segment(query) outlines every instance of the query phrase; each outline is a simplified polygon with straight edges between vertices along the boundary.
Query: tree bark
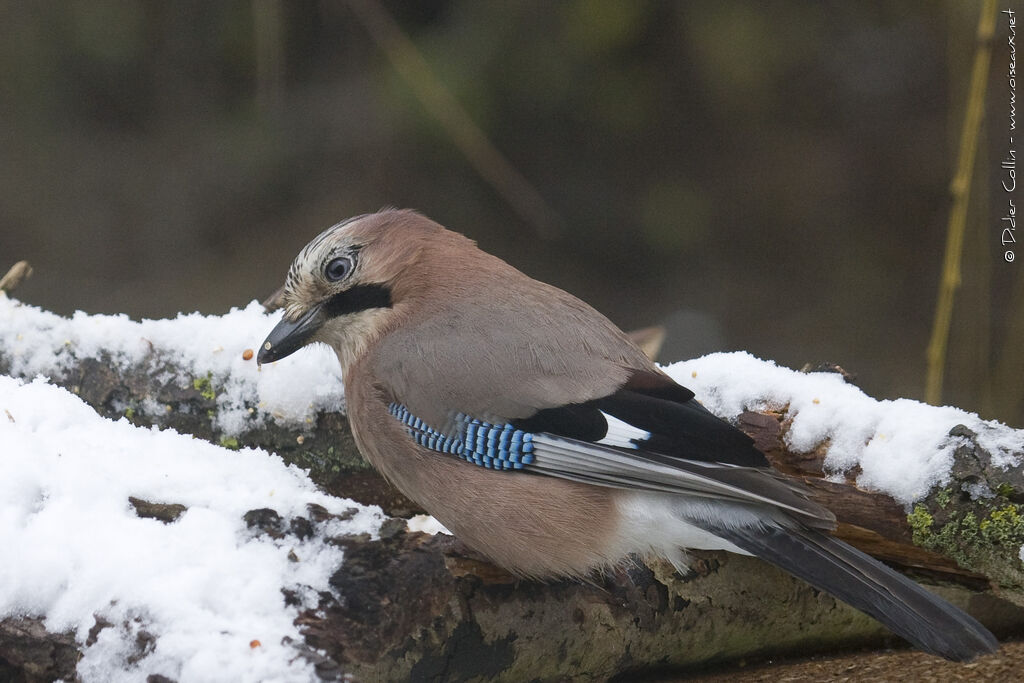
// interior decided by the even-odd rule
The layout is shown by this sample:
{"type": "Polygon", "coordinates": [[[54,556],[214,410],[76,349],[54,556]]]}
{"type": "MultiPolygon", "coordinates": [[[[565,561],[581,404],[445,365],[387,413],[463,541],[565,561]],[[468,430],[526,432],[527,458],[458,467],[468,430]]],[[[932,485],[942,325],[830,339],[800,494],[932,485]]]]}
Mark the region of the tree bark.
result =
{"type": "MultiPolygon", "coordinates": [[[[555,680],[565,676],[603,679],[632,672],[682,669],[742,658],[799,654],[894,641],[876,622],[756,559],[722,553],[695,553],[691,572],[683,577],[661,562],[631,564],[584,582],[521,582],[476,558],[451,537],[406,533],[402,521],[387,524],[379,542],[363,538],[333,539],[347,548],[345,561],[331,579],[342,600],[324,594],[320,608],[299,617],[307,642],[293,644],[301,655],[313,659],[325,680],[350,673],[360,680],[555,680]]],[[[964,427],[953,430],[965,443],[956,452],[952,480],[909,511],[887,496],[826,480],[822,469],[826,443],[805,454],[786,449],[787,417],[784,411],[741,414],[738,426],[752,436],[775,467],[805,482],[838,517],[837,536],[927,582],[943,584],[934,589],[978,617],[1000,636],[1024,630],[1024,574],[1018,552],[1024,541],[1024,477],[1019,469],[1001,470],[964,427]],[[992,496],[974,499],[965,492],[984,484],[992,496]]],[[[151,398],[171,408],[157,415],[134,414],[134,423],[168,427],[222,444],[228,437],[215,429],[216,401],[175,368],[173,358],[150,358],[123,372],[103,358],[80,358],[67,372],[55,372],[50,380],[75,392],[103,416],[122,417],[117,407],[151,398]],[[152,372],[152,361],[171,374],[152,372]]],[[[391,515],[406,518],[420,509],[381,480],[359,456],[343,414],[319,414],[312,429],[300,430],[271,424],[235,437],[238,445],[265,448],[302,467],[327,492],[384,508],[391,515]]],[[[0,674],[7,668],[29,681],[64,675],[78,658],[69,635],[47,634],[35,618],[10,618],[0,623],[0,674]]],[[[11,360],[0,347],[0,373],[10,374],[11,360]]],[[[148,510],[145,501],[131,501],[138,511],[148,510]]]]}

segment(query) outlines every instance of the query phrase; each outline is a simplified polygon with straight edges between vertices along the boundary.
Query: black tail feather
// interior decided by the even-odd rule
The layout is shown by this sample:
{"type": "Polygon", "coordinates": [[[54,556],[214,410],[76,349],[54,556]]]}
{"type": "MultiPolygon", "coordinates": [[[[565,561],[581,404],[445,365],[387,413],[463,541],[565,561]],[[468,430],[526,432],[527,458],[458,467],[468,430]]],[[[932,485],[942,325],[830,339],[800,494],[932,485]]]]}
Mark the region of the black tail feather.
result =
{"type": "Polygon", "coordinates": [[[730,541],[740,548],[777,566],[873,617],[894,632],[924,651],[956,661],[968,661],[979,655],[995,652],[999,645],[994,636],[974,618],[871,557],[839,540],[820,532],[799,528],[792,529],[773,526],[734,529],[712,528],[702,523],[707,530],[730,541]]]}

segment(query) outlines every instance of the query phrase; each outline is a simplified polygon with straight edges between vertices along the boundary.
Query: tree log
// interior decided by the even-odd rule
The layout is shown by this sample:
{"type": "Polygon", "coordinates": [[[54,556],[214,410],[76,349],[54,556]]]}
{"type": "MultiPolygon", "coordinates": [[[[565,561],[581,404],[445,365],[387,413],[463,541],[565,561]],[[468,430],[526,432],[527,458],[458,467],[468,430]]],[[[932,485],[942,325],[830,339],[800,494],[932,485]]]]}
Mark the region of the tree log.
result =
{"type": "MultiPolygon", "coordinates": [[[[673,670],[750,657],[798,654],[895,641],[876,622],[756,559],[722,553],[695,553],[691,572],[683,577],[662,562],[637,562],[582,582],[531,583],[519,581],[471,555],[453,537],[406,533],[400,521],[379,542],[363,538],[334,539],[347,548],[345,561],[331,579],[342,598],[324,595],[319,609],[300,616],[307,643],[294,645],[329,680],[348,672],[360,680],[546,680],[577,676],[601,679],[638,671],[673,670]]],[[[753,437],[775,467],[805,482],[840,521],[836,535],[927,582],[1003,636],[1024,630],[1024,575],[1018,553],[1024,542],[1024,477],[1019,469],[999,469],[966,428],[954,430],[960,438],[951,480],[908,511],[890,497],[824,478],[825,443],[807,453],[786,448],[787,415],[783,412],[744,412],[737,425],[753,437]],[[968,495],[982,489],[989,496],[968,495]]],[[[129,417],[136,424],[170,427],[217,443],[264,448],[305,469],[326,492],[383,507],[391,516],[408,517],[420,509],[383,482],[359,456],[343,414],[320,413],[312,425],[302,428],[270,424],[230,438],[216,429],[216,401],[168,356],[156,354],[131,368],[121,369],[104,357],[80,358],[51,374],[50,380],[73,391],[105,417],[123,417],[125,406],[151,399],[170,407],[157,414],[138,412],[129,417]]],[[[47,634],[33,617],[0,621],[0,674],[7,668],[28,680],[67,668],[73,640],[68,635],[47,634]]],[[[12,361],[0,347],[0,373],[11,374],[12,361]]]]}

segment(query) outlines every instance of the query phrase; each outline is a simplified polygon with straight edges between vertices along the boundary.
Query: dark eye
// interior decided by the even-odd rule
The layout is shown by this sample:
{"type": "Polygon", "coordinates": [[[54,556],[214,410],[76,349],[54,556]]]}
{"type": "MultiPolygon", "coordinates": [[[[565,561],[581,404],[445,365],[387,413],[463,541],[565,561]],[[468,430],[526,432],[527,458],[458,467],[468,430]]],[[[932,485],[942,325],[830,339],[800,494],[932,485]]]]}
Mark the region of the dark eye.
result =
{"type": "Polygon", "coordinates": [[[328,281],[335,282],[342,280],[350,274],[353,266],[352,260],[347,257],[337,257],[328,262],[325,267],[324,272],[325,276],[328,281]]]}

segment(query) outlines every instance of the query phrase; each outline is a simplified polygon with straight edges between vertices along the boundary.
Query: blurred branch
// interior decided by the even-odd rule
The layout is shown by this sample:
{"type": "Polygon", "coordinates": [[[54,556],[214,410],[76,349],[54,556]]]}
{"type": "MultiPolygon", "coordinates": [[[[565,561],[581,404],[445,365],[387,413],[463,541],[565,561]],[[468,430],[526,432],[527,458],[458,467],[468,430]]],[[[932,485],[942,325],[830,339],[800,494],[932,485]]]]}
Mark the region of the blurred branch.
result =
{"type": "Polygon", "coordinates": [[[32,275],[33,270],[29,263],[23,260],[14,264],[0,280],[0,292],[11,292],[23,281],[32,275]]]}
{"type": "Polygon", "coordinates": [[[950,187],[953,200],[948,226],[946,247],[932,334],[927,350],[928,367],[926,380],[925,401],[936,405],[941,401],[943,377],[955,292],[961,282],[961,262],[971,184],[971,176],[976,155],[979,131],[984,110],[984,102],[995,27],[997,4],[995,0],[985,0],[980,14],[975,55],[958,157],[957,170],[950,187]]]}
{"type": "Polygon", "coordinates": [[[635,330],[628,332],[627,335],[633,343],[637,345],[651,360],[657,360],[666,337],[666,331],[664,327],[660,326],[654,326],[635,330]]]}
{"type": "Polygon", "coordinates": [[[348,0],[355,15],[424,107],[441,125],[454,143],[481,177],[493,187],[508,203],[520,218],[532,226],[540,237],[547,239],[556,238],[561,230],[562,220],[534,186],[521,174],[495,146],[436,75],[415,45],[377,0],[348,0]]]}

